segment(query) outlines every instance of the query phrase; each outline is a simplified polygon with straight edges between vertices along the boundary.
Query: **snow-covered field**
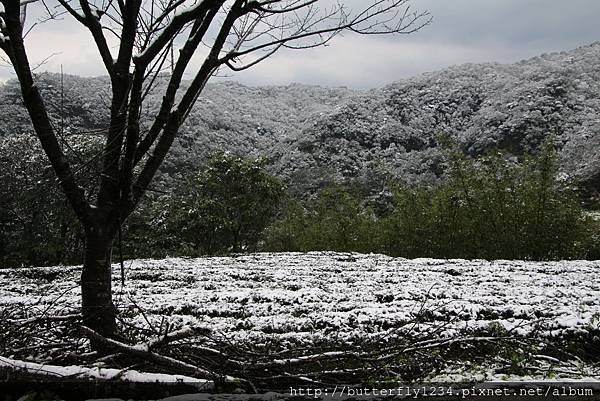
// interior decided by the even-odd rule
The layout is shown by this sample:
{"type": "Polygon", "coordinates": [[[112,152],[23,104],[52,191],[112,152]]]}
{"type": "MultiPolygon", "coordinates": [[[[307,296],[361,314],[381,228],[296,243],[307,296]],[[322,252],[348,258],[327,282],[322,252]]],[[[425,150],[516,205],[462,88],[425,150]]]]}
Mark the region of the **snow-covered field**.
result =
{"type": "MultiPolygon", "coordinates": [[[[433,336],[444,338],[492,332],[513,336],[535,336],[542,339],[562,338],[596,332],[600,326],[600,263],[584,261],[553,262],[436,260],[426,259],[409,260],[378,255],[369,255],[316,252],[306,254],[284,253],[190,259],[138,260],[125,263],[126,283],[121,287],[119,266],[114,266],[115,303],[133,323],[140,326],[160,325],[166,315],[173,327],[188,324],[206,326],[233,342],[251,342],[256,345],[276,343],[287,348],[327,343],[352,344],[366,340],[389,342],[406,333],[406,326],[416,332],[429,330],[433,336]]],[[[78,284],[80,267],[61,267],[8,269],[0,270],[0,309],[28,306],[32,316],[50,307],[67,312],[78,306],[80,291],[78,284]]]]}
{"type": "MultiPolygon", "coordinates": [[[[152,320],[169,315],[172,323],[196,322],[236,338],[257,341],[271,336],[299,344],[334,337],[340,340],[351,340],[385,333],[421,314],[424,322],[449,321],[440,335],[453,335],[455,331],[483,329],[495,321],[516,334],[525,335],[537,324],[543,323],[546,335],[558,335],[567,332],[586,331],[600,326],[600,263],[587,261],[551,262],[437,260],[425,259],[409,260],[378,255],[322,253],[302,254],[258,254],[246,256],[191,259],[139,260],[125,263],[126,283],[121,287],[119,266],[114,266],[115,303],[122,309],[142,308],[152,320]]],[[[80,291],[78,284],[80,267],[25,268],[0,270],[0,308],[10,308],[15,304],[30,304],[43,309],[51,304],[77,307],[80,291]]],[[[135,313],[140,324],[145,323],[141,314],[135,313]]]]}

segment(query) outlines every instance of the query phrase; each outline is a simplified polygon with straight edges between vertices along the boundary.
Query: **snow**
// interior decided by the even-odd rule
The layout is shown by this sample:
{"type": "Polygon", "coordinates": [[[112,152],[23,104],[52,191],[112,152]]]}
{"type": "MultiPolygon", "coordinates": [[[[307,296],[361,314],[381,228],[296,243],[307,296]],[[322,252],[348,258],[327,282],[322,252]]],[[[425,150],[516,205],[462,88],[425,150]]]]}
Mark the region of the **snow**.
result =
{"type": "MultiPolygon", "coordinates": [[[[434,324],[453,318],[438,335],[443,338],[484,329],[495,323],[516,334],[525,336],[536,330],[544,337],[560,336],[570,333],[582,333],[597,327],[600,314],[600,286],[599,263],[586,261],[553,262],[437,260],[429,259],[409,260],[378,255],[343,254],[316,252],[305,254],[289,253],[191,259],[137,260],[125,263],[127,280],[125,288],[120,287],[120,269],[114,265],[115,304],[138,326],[148,325],[136,306],[143,308],[148,319],[158,326],[162,316],[169,316],[174,329],[186,325],[208,327],[234,341],[251,341],[257,344],[275,340],[284,345],[308,345],[328,340],[334,333],[337,340],[348,344],[367,338],[393,340],[398,328],[415,317],[421,309],[430,311],[424,324],[434,324]]],[[[31,306],[33,314],[51,304],[71,310],[78,307],[80,294],[78,283],[80,267],[27,268],[0,270],[0,308],[14,305],[31,306]]]]}
{"type": "MultiPolygon", "coordinates": [[[[172,334],[192,328],[208,328],[212,339],[238,344],[295,349],[330,344],[354,346],[368,340],[379,342],[383,345],[405,340],[408,327],[426,337],[427,344],[459,338],[496,335],[522,336],[548,345],[566,338],[591,338],[600,328],[600,261],[571,261],[549,262],[420,259],[410,260],[385,256],[326,252],[306,253],[266,253],[227,257],[187,258],[172,258],[161,260],[135,260],[125,262],[126,284],[124,288],[120,285],[120,266],[113,265],[114,301],[126,321],[139,327],[162,327],[166,316],[172,334]]],[[[24,321],[51,310],[64,314],[76,313],[80,302],[79,277],[81,266],[54,266],[56,267],[0,269],[0,309],[27,310],[19,319],[24,321]]],[[[579,360],[565,360],[559,366],[540,349],[534,349],[538,362],[528,375],[502,373],[497,360],[471,365],[458,361],[426,381],[437,382],[478,380],[497,381],[534,379],[545,380],[551,371],[554,379],[586,379],[600,376],[599,367],[579,360]]],[[[111,377],[117,370],[92,368],[87,374],[111,377]]],[[[56,368],[63,373],[82,367],[56,368]]],[[[134,381],[136,373],[129,372],[127,377],[134,381]]],[[[42,362],[33,354],[32,360],[42,362]]]]}
{"type": "Polygon", "coordinates": [[[195,386],[200,390],[211,390],[214,384],[210,381],[179,375],[172,375],[155,373],[139,372],[135,370],[126,370],[96,367],[91,368],[76,366],[57,366],[23,361],[7,358],[0,355],[0,368],[5,367],[15,368],[49,376],[54,377],[85,378],[91,379],[110,380],[118,379],[122,381],[127,381],[139,383],[159,382],[162,383],[178,383],[183,382],[191,384],[195,386]]]}

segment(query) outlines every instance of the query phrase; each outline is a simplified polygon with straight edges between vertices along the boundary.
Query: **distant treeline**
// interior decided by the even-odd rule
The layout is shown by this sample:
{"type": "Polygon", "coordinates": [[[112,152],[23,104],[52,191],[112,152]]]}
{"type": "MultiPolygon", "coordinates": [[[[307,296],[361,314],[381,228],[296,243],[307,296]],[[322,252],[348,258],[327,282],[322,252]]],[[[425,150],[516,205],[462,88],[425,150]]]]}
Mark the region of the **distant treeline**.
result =
{"type": "MultiPolygon", "coordinates": [[[[556,152],[550,143],[544,144],[537,154],[516,160],[499,151],[476,157],[467,156],[449,141],[443,140],[446,158],[445,180],[436,185],[411,186],[391,179],[385,189],[389,202],[383,204],[354,194],[351,186],[335,185],[324,188],[307,200],[297,200],[287,194],[285,183],[265,172],[263,159],[248,159],[227,153],[216,153],[204,168],[170,193],[149,197],[123,225],[121,242],[115,244],[114,256],[121,254],[126,258],[216,255],[241,252],[270,251],[314,251],[323,250],[385,254],[410,258],[416,257],[549,260],[558,259],[597,258],[600,254],[597,246],[598,224],[582,206],[572,184],[558,176],[556,152]]],[[[4,140],[0,154],[0,207],[0,251],[2,267],[72,263],[81,263],[82,233],[38,147],[32,142],[4,140]]],[[[98,166],[82,162],[78,170],[89,195],[93,197],[98,166]]],[[[78,158],[93,157],[96,143],[89,141],[80,146],[78,158]]]]}

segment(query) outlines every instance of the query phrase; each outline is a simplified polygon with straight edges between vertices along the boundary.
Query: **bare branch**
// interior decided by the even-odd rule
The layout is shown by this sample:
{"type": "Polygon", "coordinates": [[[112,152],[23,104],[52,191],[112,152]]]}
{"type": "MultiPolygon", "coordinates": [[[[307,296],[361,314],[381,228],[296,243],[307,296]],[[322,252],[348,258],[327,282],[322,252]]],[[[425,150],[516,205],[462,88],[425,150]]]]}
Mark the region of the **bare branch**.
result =
{"type": "MultiPolygon", "coordinates": [[[[197,5],[189,9],[174,16],[170,24],[165,27],[154,41],[141,53],[135,57],[134,62],[138,65],[146,65],[157,56],[160,52],[184,26],[186,24],[196,19],[200,19],[207,14],[208,10],[220,7],[223,1],[213,1],[207,0],[198,2],[197,5]]],[[[158,17],[160,21],[165,18],[165,14],[158,17]]]]}
{"type": "MultiPolygon", "coordinates": [[[[76,17],[77,13],[67,10],[89,29],[95,42],[109,76],[112,75],[114,62],[113,58],[107,43],[99,17],[96,10],[92,10],[91,6],[87,0],[80,0],[80,6],[85,18],[83,21],[76,17]]],[[[59,0],[64,7],[66,0],[59,0]]]]}
{"type": "Polygon", "coordinates": [[[409,34],[419,30],[431,22],[428,12],[412,12],[407,4],[409,0],[377,0],[352,15],[342,3],[328,10],[319,10],[316,6],[317,1],[308,1],[300,4],[293,2],[275,10],[271,5],[280,2],[268,1],[252,7],[255,12],[262,12],[261,18],[260,33],[253,37],[239,38],[235,45],[220,61],[234,71],[238,71],[249,68],[268,58],[281,48],[298,49],[312,48],[326,45],[336,36],[344,31],[352,32],[363,35],[409,34]],[[234,65],[241,57],[262,51],[266,52],[244,66],[234,65]]]}
{"type": "Polygon", "coordinates": [[[73,9],[70,5],[68,1],[69,0],[58,0],[58,1],[67,12],[72,15],[75,19],[81,23],[81,24],[86,25],[86,23],[85,16],[83,16],[73,9]]]}
{"type": "Polygon", "coordinates": [[[21,10],[18,4],[6,3],[4,15],[2,15],[5,26],[3,30],[8,34],[8,43],[3,47],[10,59],[20,83],[25,105],[31,117],[34,128],[43,148],[59,179],[64,192],[78,217],[84,222],[89,222],[91,218],[91,208],[85,197],[84,191],[77,183],[70,165],[59,144],[47,113],[46,107],[39,91],[34,81],[30,64],[23,41],[23,27],[21,23],[21,10]]]}
{"type": "Polygon", "coordinates": [[[242,5],[246,0],[236,0],[234,4],[231,8],[222,24],[209,55],[205,59],[203,64],[183,96],[180,102],[170,114],[164,125],[163,132],[159,139],[153,153],[147,160],[134,186],[134,203],[132,207],[138,202],[151,181],[171,146],[179,128],[193,106],[197,98],[202,91],[211,75],[216,71],[219,66],[218,56],[222,49],[227,39],[236,20],[244,14],[242,5]]]}

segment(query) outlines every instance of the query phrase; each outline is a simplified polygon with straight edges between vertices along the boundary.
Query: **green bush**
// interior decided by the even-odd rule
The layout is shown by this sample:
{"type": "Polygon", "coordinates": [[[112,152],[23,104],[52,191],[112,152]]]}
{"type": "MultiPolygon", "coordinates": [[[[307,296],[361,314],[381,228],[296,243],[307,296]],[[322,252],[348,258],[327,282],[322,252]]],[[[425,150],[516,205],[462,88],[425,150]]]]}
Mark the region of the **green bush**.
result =
{"type": "Polygon", "coordinates": [[[320,191],[316,200],[304,207],[298,202],[290,201],[282,214],[282,217],[269,228],[265,245],[265,249],[269,251],[297,251],[301,252],[322,250],[339,251],[354,251],[361,252],[370,250],[374,244],[372,240],[372,234],[376,231],[375,222],[372,211],[362,207],[359,201],[339,186],[333,186],[320,191]]]}
{"type": "Polygon", "coordinates": [[[378,218],[372,212],[339,186],[322,190],[316,201],[305,204],[290,203],[280,219],[269,228],[265,249],[273,251],[307,251],[318,250],[372,252],[380,252],[395,256],[411,257],[509,259],[543,260],[595,256],[593,236],[597,226],[581,207],[575,192],[568,182],[557,180],[557,160],[553,145],[545,144],[536,157],[528,157],[518,163],[499,152],[476,158],[467,156],[451,145],[447,145],[447,179],[437,186],[412,187],[393,183],[394,201],[392,212],[378,218]]]}
{"type": "MultiPolygon", "coordinates": [[[[172,202],[175,200],[173,195],[164,194],[160,196],[147,197],[141,201],[139,205],[133,213],[128,218],[123,227],[122,239],[123,255],[124,259],[149,258],[164,258],[168,256],[184,256],[187,254],[181,250],[181,240],[178,236],[177,232],[173,232],[172,226],[169,220],[171,214],[172,202]]],[[[118,239],[115,245],[119,246],[118,239]]]]}
{"type": "Polygon", "coordinates": [[[128,224],[128,255],[137,252],[141,255],[160,256],[178,254],[191,256],[221,254],[229,252],[251,252],[256,250],[264,230],[274,219],[285,192],[284,183],[264,172],[264,160],[253,160],[225,153],[220,153],[213,156],[203,170],[175,191],[173,195],[160,198],[141,209],[141,214],[134,216],[128,224]]]}
{"type": "Polygon", "coordinates": [[[538,156],[525,158],[520,164],[509,159],[499,152],[478,158],[468,157],[454,148],[448,150],[448,179],[436,188],[409,188],[401,185],[396,187],[394,212],[381,222],[386,253],[411,257],[470,258],[500,259],[527,259],[540,260],[585,257],[593,225],[591,219],[586,217],[575,192],[568,183],[557,180],[557,160],[553,145],[544,144],[538,156]]]}

